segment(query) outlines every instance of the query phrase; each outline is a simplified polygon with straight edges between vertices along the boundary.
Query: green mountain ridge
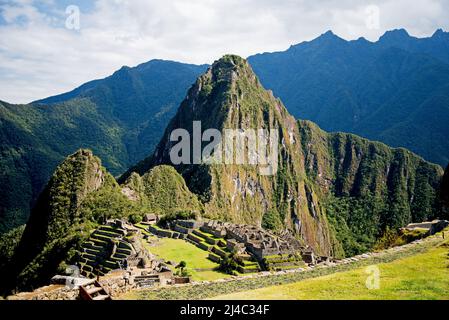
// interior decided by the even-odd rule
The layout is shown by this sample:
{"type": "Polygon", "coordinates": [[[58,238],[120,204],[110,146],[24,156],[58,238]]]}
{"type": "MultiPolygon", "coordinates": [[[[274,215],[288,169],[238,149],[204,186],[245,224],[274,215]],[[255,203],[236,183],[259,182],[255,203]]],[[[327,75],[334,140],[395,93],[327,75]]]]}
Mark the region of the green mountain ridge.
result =
{"type": "MultiPolygon", "coordinates": [[[[373,140],[379,140],[391,146],[405,147],[427,159],[445,166],[449,161],[448,127],[449,117],[448,107],[449,49],[449,34],[439,29],[431,38],[413,38],[404,30],[394,30],[387,33],[376,42],[370,42],[362,38],[354,41],[346,41],[329,32],[314,40],[295,45],[285,52],[267,53],[249,57],[249,62],[264,86],[272,90],[283,102],[291,114],[297,118],[311,120],[327,131],[351,132],[373,140]]],[[[0,101],[0,193],[0,234],[25,223],[36,200],[57,165],[68,155],[81,148],[90,148],[102,159],[105,166],[114,176],[119,175],[152,152],[191,84],[207,67],[161,60],[153,60],[133,68],[124,67],[105,79],[91,81],[70,92],[36,101],[27,105],[14,105],[0,101]]]]}
{"type": "Polygon", "coordinates": [[[248,58],[249,62],[265,87],[272,90],[284,103],[291,114],[297,118],[311,120],[327,131],[351,132],[369,139],[381,141],[393,147],[404,147],[422,156],[427,160],[446,166],[449,161],[448,127],[449,117],[449,33],[439,30],[430,38],[416,38],[409,35],[404,29],[386,32],[377,42],[370,42],[362,38],[352,41],[345,41],[329,31],[316,39],[291,46],[287,51],[258,54],[248,58]]]}
{"type": "Polygon", "coordinates": [[[0,102],[0,192],[4,195],[0,199],[0,234],[26,222],[30,211],[40,193],[58,164],[68,155],[81,148],[90,148],[102,159],[104,164],[113,175],[121,174],[131,165],[142,159],[152,152],[166,124],[175,112],[192,82],[205,70],[205,66],[188,65],[169,61],[154,60],[134,68],[124,67],[108,78],[91,82],[69,93],[46,99],[27,105],[16,105],[0,102]]]}

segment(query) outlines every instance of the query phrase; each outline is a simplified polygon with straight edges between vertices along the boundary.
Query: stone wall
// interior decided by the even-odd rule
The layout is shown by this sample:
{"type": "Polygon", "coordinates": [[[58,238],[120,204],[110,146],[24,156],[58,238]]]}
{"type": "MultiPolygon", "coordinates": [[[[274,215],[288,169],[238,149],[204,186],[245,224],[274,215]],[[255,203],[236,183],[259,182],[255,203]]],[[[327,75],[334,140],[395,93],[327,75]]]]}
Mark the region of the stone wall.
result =
{"type": "Polygon", "coordinates": [[[103,279],[99,279],[101,284],[110,295],[113,299],[127,292],[137,288],[137,284],[134,281],[133,277],[128,278],[130,279],[126,279],[122,276],[118,276],[120,277],[107,277],[103,279]]]}
{"type": "Polygon", "coordinates": [[[16,295],[6,298],[9,300],[76,300],[79,294],[79,290],[71,289],[63,285],[52,285],[44,287],[38,289],[33,292],[20,293],[16,295]]]}
{"type": "MultiPolygon", "coordinates": [[[[8,300],[75,300],[79,299],[79,288],[70,288],[64,285],[52,285],[43,287],[31,292],[20,293],[16,295],[8,297],[8,300]]],[[[137,288],[137,284],[133,280],[133,276],[125,280],[124,273],[116,275],[103,277],[100,278],[100,283],[113,298],[117,297],[120,295],[137,288]]]]}

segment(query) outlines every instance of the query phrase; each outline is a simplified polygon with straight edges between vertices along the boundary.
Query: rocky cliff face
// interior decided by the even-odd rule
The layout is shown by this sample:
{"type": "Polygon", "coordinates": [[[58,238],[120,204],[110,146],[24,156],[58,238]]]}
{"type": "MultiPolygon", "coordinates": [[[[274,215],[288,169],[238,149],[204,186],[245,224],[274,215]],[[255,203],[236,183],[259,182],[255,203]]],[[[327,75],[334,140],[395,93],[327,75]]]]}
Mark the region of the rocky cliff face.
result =
{"type": "MultiPolygon", "coordinates": [[[[162,164],[173,165],[169,154],[177,142],[170,141],[170,136],[174,130],[181,128],[189,132],[191,147],[195,138],[194,121],[200,121],[202,133],[208,129],[218,129],[224,136],[227,129],[247,130],[270,129],[278,133],[277,172],[271,176],[261,174],[262,165],[236,164],[181,164],[173,166],[183,175],[189,188],[198,195],[204,204],[204,212],[207,217],[261,225],[275,229],[287,228],[295,231],[302,240],[319,254],[328,255],[340,255],[352,253],[349,248],[361,239],[352,236],[354,225],[359,236],[363,237],[369,228],[369,241],[362,247],[354,249],[362,251],[372,244],[387,225],[394,227],[435,215],[436,191],[442,173],[440,167],[427,163],[417,156],[403,149],[395,149],[348,134],[327,134],[311,122],[297,121],[290,115],[280,101],[262,87],[246,61],[236,56],[225,56],[214,64],[193,86],[168,127],[154,154],[130,170],[143,174],[154,166],[162,164]],[[374,207],[366,207],[371,202],[374,207]]],[[[255,150],[253,156],[258,159],[264,155],[255,150]]],[[[247,153],[251,146],[246,145],[240,152],[247,153]]],[[[194,163],[194,153],[187,156],[194,163]]]]}

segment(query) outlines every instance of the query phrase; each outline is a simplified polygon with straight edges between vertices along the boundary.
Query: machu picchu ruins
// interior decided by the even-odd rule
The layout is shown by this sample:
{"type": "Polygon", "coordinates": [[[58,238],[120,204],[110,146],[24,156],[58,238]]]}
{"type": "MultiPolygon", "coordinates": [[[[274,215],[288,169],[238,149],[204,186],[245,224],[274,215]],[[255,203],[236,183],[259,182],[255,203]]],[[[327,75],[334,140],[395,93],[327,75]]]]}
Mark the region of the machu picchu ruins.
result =
{"type": "MultiPolygon", "coordinates": [[[[312,253],[295,240],[285,234],[281,236],[277,236],[267,231],[257,227],[213,220],[175,220],[167,223],[166,228],[162,228],[155,223],[159,218],[155,215],[146,215],[141,223],[134,226],[122,220],[111,220],[93,232],[88,241],[84,243],[79,264],[82,276],[94,278],[98,275],[103,276],[115,270],[138,270],[141,274],[135,277],[140,286],[156,285],[161,283],[157,276],[163,273],[165,279],[173,276],[174,266],[154,256],[142,246],[141,241],[152,242],[151,235],[161,238],[169,238],[187,242],[207,252],[210,260],[218,264],[224,259],[232,254],[237,255],[239,263],[236,271],[242,274],[251,273],[267,270],[286,270],[304,266],[304,257],[308,264],[314,264],[315,260],[312,253]]],[[[175,277],[165,283],[176,283],[175,277]]]]}

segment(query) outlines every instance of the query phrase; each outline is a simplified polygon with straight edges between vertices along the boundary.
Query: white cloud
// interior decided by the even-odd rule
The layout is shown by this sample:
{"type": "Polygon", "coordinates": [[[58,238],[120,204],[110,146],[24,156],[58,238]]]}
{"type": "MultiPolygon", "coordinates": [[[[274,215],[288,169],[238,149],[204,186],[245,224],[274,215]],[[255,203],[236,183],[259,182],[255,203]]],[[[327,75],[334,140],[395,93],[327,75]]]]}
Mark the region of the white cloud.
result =
{"type": "MultiPolygon", "coordinates": [[[[57,6],[53,0],[0,0],[0,99],[17,103],[23,103],[70,90],[86,81],[107,76],[123,65],[134,65],[156,58],[169,59],[194,63],[210,63],[225,53],[234,53],[245,56],[260,52],[284,50],[293,44],[312,39],[330,29],[343,38],[354,39],[363,36],[374,41],[387,30],[404,26],[415,36],[428,36],[438,27],[449,28],[448,10],[444,0],[420,0],[411,2],[404,0],[355,1],[347,0],[324,0],[320,1],[290,0],[279,1],[259,0],[168,0],[164,1],[142,0],[97,0],[93,9],[81,14],[80,31],[65,29],[65,9],[57,6]],[[379,7],[379,29],[368,28],[366,23],[367,15],[366,7],[373,4],[379,7]]],[[[76,5],[78,1],[71,1],[76,5]]]]}

